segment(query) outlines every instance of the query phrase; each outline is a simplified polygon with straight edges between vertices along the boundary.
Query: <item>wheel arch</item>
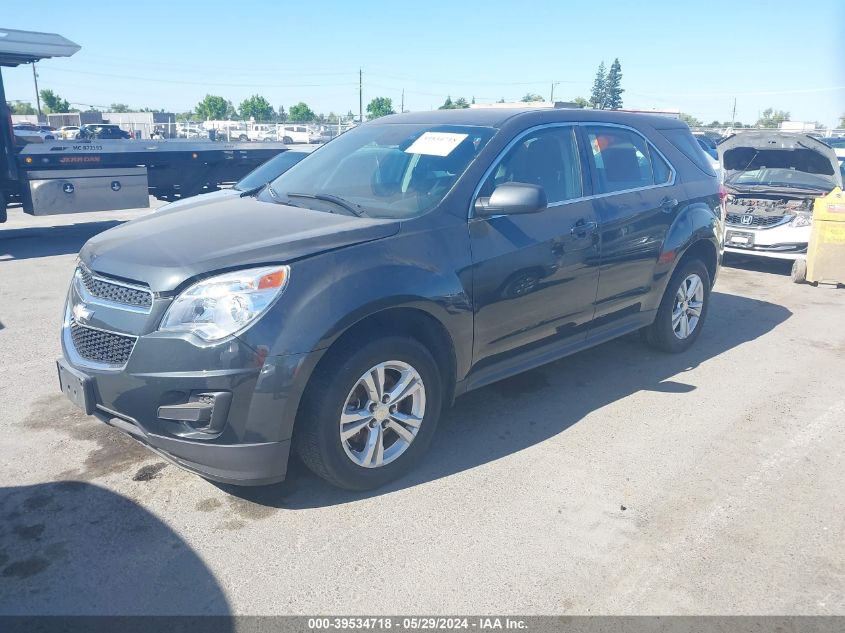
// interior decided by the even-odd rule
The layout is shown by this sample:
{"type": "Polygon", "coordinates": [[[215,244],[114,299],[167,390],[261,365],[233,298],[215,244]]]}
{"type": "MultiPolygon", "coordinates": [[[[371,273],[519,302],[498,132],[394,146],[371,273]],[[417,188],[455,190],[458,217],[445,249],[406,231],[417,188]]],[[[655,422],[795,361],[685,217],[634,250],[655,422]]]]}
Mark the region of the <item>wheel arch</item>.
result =
{"type": "Polygon", "coordinates": [[[312,375],[324,370],[331,363],[336,351],[344,348],[358,339],[368,339],[389,334],[405,335],[415,339],[424,345],[434,357],[439,367],[444,369],[441,374],[444,404],[451,403],[454,397],[457,378],[457,356],[454,339],[446,325],[429,310],[419,304],[406,304],[379,307],[358,315],[354,321],[346,323],[342,329],[338,329],[326,340],[328,347],[315,368],[312,375]]]}

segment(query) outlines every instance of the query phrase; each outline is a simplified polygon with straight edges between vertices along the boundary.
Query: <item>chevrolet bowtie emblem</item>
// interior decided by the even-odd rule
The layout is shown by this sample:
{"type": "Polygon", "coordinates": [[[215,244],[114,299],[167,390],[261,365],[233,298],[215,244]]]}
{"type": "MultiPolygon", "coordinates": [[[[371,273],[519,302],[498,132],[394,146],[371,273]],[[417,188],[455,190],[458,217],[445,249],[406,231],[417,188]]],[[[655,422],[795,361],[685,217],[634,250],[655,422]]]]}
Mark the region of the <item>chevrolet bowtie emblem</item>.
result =
{"type": "Polygon", "coordinates": [[[73,307],[72,313],[74,318],[77,323],[84,324],[88,323],[88,322],[93,315],[93,311],[86,308],[85,304],[78,304],[73,307]]]}

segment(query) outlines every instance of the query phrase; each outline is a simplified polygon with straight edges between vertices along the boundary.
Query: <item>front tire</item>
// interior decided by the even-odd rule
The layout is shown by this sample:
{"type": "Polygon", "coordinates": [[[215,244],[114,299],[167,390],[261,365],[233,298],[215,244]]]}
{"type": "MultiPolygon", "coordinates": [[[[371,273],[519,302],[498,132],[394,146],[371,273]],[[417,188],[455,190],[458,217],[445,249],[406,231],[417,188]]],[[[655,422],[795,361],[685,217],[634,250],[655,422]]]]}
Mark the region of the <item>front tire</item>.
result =
{"type": "Polygon", "coordinates": [[[697,339],[701,332],[708,312],[711,286],[710,276],[705,265],[699,259],[691,259],[681,264],[672,275],[660,305],[654,322],[645,329],[645,339],[651,346],[668,353],[678,353],[687,350],[697,339]]]}
{"type": "Polygon", "coordinates": [[[366,490],[379,487],[405,474],[418,462],[430,444],[440,416],[442,400],[441,376],[436,363],[426,348],[415,339],[401,336],[387,336],[356,347],[346,344],[330,352],[309,383],[294,433],[293,445],[303,462],[316,474],[336,486],[352,490],[366,490]]]}
{"type": "Polygon", "coordinates": [[[791,279],[794,283],[799,284],[806,282],[807,268],[807,263],[805,259],[796,259],[793,263],[791,270],[791,279]]]}

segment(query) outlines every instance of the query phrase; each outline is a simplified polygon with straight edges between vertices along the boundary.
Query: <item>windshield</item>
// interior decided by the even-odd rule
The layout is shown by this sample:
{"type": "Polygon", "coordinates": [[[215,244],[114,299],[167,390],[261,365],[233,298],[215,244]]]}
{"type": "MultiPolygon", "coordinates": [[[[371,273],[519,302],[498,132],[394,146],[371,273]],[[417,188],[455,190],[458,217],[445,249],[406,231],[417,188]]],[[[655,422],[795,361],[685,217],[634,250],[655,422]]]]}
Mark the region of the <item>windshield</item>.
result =
{"type": "Polygon", "coordinates": [[[240,191],[246,191],[251,190],[266,184],[286,171],[303,159],[307,154],[306,152],[292,151],[285,151],[264,163],[245,176],[232,187],[240,191]]]}
{"type": "Polygon", "coordinates": [[[754,186],[758,185],[775,187],[802,188],[808,188],[829,191],[836,185],[834,177],[808,173],[792,169],[778,168],[761,168],[753,170],[732,172],[726,177],[725,182],[732,185],[745,186],[754,186]]]}
{"type": "Polygon", "coordinates": [[[278,196],[278,201],[324,209],[338,210],[336,205],[328,207],[321,201],[301,196],[332,196],[355,206],[366,216],[402,219],[416,216],[436,207],[497,130],[487,127],[420,124],[368,124],[344,133],[272,182],[272,189],[278,196]]]}

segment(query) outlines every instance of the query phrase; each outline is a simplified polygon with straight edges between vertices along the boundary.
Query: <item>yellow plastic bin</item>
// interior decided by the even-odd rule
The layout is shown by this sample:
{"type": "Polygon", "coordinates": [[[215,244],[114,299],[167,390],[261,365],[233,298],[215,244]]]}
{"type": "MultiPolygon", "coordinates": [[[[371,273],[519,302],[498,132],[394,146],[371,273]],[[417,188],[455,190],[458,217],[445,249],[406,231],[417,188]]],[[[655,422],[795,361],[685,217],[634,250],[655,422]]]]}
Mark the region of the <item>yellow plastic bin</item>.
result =
{"type": "Polygon", "coordinates": [[[845,284],[845,194],[838,186],[826,196],[816,200],[813,209],[813,219],[806,261],[796,261],[793,270],[793,279],[798,282],[805,280],[812,283],[833,284],[845,284]]]}

